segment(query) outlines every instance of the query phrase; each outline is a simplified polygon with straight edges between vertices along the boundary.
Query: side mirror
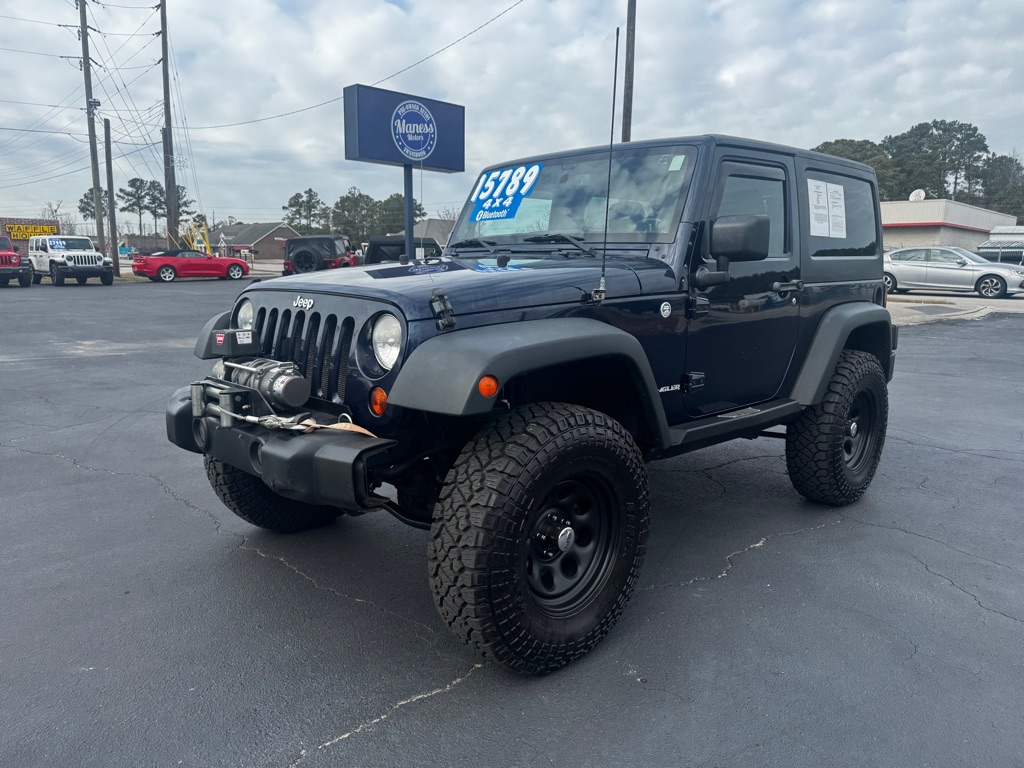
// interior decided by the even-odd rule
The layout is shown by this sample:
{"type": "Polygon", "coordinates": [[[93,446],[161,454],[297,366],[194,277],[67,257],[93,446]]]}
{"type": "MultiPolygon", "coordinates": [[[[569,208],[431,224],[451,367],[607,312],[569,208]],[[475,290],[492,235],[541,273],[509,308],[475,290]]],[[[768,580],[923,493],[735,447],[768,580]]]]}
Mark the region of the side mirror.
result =
{"type": "Polygon", "coordinates": [[[14,252],[19,253],[20,253],[20,246],[16,245],[14,245],[13,248],[14,252]]]}
{"type": "Polygon", "coordinates": [[[717,270],[713,272],[701,266],[695,276],[695,283],[698,288],[702,289],[727,282],[729,278],[728,270],[730,262],[746,262],[762,260],[768,257],[770,237],[770,218],[766,215],[739,215],[718,217],[710,225],[710,255],[715,259],[717,270]]]}
{"type": "Polygon", "coordinates": [[[969,263],[968,262],[965,258],[961,257],[957,259],[957,265],[961,267],[965,266],[969,263]]]}

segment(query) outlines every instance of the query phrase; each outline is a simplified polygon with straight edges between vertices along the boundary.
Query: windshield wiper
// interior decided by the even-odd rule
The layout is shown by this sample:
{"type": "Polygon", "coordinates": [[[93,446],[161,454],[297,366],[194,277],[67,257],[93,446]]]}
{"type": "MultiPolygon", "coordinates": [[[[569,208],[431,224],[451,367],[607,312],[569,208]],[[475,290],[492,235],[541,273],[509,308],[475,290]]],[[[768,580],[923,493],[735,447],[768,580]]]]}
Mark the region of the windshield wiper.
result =
{"type": "Polygon", "coordinates": [[[569,235],[562,233],[550,233],[522,238],[524,242],[549,243],[563,243],[570,244],[592,257],[597,257],[592,248],[587,247],[584,241],[569,235]]]}
{"type": "Polygon", "coordinates": [[[495,254],[497,250],[495,241],[491,241],[475,238],[468,238],[470,239],[461,240],[455,243],[452,243],[447,246],[449,249],[453,249],[475,247],[482,247],[492,254],[495,254]]]}

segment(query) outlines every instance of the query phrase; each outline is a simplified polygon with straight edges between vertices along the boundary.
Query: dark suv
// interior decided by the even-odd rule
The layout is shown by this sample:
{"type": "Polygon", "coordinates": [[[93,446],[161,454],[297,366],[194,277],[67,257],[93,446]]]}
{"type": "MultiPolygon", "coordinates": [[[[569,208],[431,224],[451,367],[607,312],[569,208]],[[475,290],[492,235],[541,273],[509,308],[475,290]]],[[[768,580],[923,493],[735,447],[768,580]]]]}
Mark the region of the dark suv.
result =
{"type": "Polygon", "coordinates": [[[350,240],[345,234],[308,236],[290,239],[284,242],[284,265],[282,273],[284,276],[354,266],[358,266],[358,257],[353,248],[350,240]]]}
{"type": "Polygon", "coordinates": [[[637,581],[645,554],[651,500],[645,463],[739,438],[785,437],[787,470],[797,492],[813,502],[842,506],[857,500],[871,484],[884,444],[897,335],[885,305],[881,227],[875,174],[865,165],[817,153],[730,137],[697,136],[570,151],[495,165],[479,176],[441,258],[255,283],[202,330],[195,353],[216,362],[212,374],[174,393],[165,420],[170,441],[203,456],[208,479],[226,507],[252,524],[283,533],[329,524],[337,515],[386,510],[402,521],[429,530],[427,551],[429,583],[442,618],[465,642],[506,667],[534,675],[557,669],[593,648],[616,622],[637,581]]]}

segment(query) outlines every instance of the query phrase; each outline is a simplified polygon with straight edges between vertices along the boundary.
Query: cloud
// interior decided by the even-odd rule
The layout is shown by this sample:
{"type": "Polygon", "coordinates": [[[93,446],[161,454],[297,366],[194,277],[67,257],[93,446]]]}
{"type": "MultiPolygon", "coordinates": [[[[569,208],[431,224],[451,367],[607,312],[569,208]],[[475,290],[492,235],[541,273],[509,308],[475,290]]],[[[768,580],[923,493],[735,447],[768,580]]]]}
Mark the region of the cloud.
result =
{"type": "MultiPolygon", "coordinates": [[[[1016,0],[818,0],[708,0],[699,4],[646,0],[638,8],[633,139],[711,132],[741,135],[805,147],[840,137],[877,139],[934,118],[971,121],[987,136],[992,150],[1005,153],[1021,146],[1024,76],[1024,5],[1016,0]]],[[[469,0],[177,0],[169,6],[171,41],[190,134],[176,131],[177,152],[190,160],[178,176],[207,211],[251,221],[276,219],[289,195],[310,186],[332,201],[353,185],[379,198],[401,190],[401,169],[344,161],[342,101],[280,119],[226,128],[198,129],[296,110],[337,97],[349,83],[373,83],[448,45],[513,3],[483,4],[469,0]]],[[[626,0],[525,0],[496,22],[380,86],[466,105],[466,174],[417,174],[416,193],[430,209],[461,204],[481,167],[492,162],[565,148],[603,144],[608,138],[615,26],[624,24],[626,0]]],[[[44,201],[62,199],[74,204],[90,184],[85,138],[0,131],[0,210],[10,214],[35,213],[44,201]]],[[[158,70],[97,71],[96,95],[119,143],[113,154],[134,153],[115,162],[115,187],[134,174],[162,178],[160,149],[132,146],[160,140],[162,83],[158,70]]],[[[36,128],[86,133],[80,73],[65,60],[0,52],[4,99],[56,104],[66,95],[77,109],[55,111],[36,128]]],[[[89,4],[92,23],[109,36],[93,38],[93,59],[123,61],[150,39],[111,36],[135,31],[150,12],[89,4]]],[[[79,43],[67,29],[10,20],[0,27],[0,47],[76,56],[79,43]]],[[[0,102],[0,127],[28,127],[48,112],[43,108],[0,102]]],[[[17,10],[17,14],[58,24],[77,24],[72,6],[57,3],[45,10],[17,10]]],[[[127,65],[146,65],[159,58],[159,39],[134,56],[127,65]]],[[[141,31],[157,31],[156,16],[141,31]]],[[[176,103],[175,123],[184,122],[176,103]]]]}

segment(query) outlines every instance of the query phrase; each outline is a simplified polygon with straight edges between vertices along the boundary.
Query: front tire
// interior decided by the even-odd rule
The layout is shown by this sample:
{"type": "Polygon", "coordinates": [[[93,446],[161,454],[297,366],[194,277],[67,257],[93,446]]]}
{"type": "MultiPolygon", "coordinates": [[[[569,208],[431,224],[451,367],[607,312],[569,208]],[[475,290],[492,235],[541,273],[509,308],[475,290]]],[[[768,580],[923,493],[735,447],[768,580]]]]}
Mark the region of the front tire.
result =
{"type": "Polygon", "coordinates": [[[232,264],[227,268],[226,277],[231,280],[238,280],[244,275],[244,271],[240,265],[236,264],[232,264]]]}
{"type": "Polygon", "coordinates": [[[174,268],[169,265],[163,265],[158,271],[158,277],[159,281],[167,283],[173,282],[176,278],[176,272],[174,268]]]}
{"type": "Polygon", "coordinates": [[[641,453],[625,428],[603,413],[568,404],[542,403],[522,407],[496,420],[470,440],[450,470],[435,509],[428,549],[430,583],[440,615],[463,641],[505,667],[524,674],[546,674],[562,667],[593,649],[617,621],[636,584],[645,553],[650,502],[648,480],[641,453]]]}
{"type": "Polygon", "coordinates": [[[31,271],[27,274],[23,275],[19,275],[18,282],[20,287],[25,288],[31,287],[33,283],[33,277],[31,271]]]}
{"type": "Polygon", "coordinates": [[[114,276],[113,271],[109,273],[103,273],[101,276],[101,284],[105,286],[109,286],[113,284],[114,280],[114,276]]]}
{"type": "Polygon", "coordinates": [[[62,286],[65,280],[65,276],[55,265],[51,265],[50,272],[50,276],[52,284],[58,286],[62,286]]]}
{"type": "Polygon", "coordinates": [[[981,278],[977,283],[976,290],[982,298],[996,299],[1005,297],[1007,292],[1007,286],[1005,281],[1000,277],[993,275],[989,275],[981,278]]]}
{"type": "Polygon", "coordinates": [[[330,507],[315,506],[283,497],[275,493],[259,478],[205,454],[204,463],[208,479],[214,491],[225,506],[239,517],[255,526],[278,533],[292,533],[328,525],[339,515],[340,511],[330,507]]]}
{"type": "Polygon", "coordinates": [[[787,427],[786,456],[789,477],[796,490],[808,500],[836,506],[844,506],[858,499],[870,485],[878,465],[885,440],[888,412],[888,396],[885,375],[877,358],[867,352],[845,349],[840,356],[822,402],[805,410],[799,419],[787,427]]]}
{"type": "Polygon", "coordinates": [[[896,291],[897,287],[897,282],[895,276],[890,273],[886,272],[883,276],[884,289],[887,294],[896,291]]]}

